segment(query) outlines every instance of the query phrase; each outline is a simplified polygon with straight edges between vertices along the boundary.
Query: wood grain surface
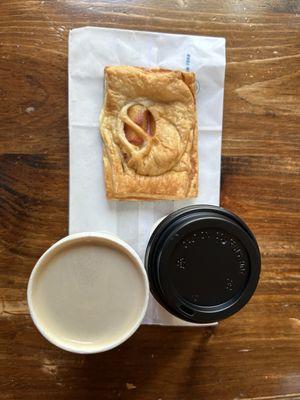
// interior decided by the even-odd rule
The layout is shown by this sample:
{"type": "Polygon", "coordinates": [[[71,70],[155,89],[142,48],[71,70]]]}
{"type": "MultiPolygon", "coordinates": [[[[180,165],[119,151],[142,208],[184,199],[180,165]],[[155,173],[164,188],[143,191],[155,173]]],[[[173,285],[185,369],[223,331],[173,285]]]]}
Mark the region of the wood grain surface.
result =
{"type": "Polygon", "coordinates": [[[285,0],[166,0],[87,1],[81,0],[48,1],[1,0],[0,8],[0,278],[0,399],[73,399],[205,400],[272,399],[300,399],[300,124],[300,2],[285,0]],[[68,171],[67,64],[68,30],[87,25],[217,36],[225,37],[227,41],[227,64],[225,94],[222,170],[222,205],[241,215],[255,232],[262,252],[262,276],[257,292],[249,304],[240,312],[213,329],[143,327],[127,342],[119,348],[104,354],[88,356],[74,355],[57,349],[44,340],[34,327],[29,316],[26,301],[26,288],[29,275],[36,260],[50,244],[67,234],[68,218],[68,171]]]}

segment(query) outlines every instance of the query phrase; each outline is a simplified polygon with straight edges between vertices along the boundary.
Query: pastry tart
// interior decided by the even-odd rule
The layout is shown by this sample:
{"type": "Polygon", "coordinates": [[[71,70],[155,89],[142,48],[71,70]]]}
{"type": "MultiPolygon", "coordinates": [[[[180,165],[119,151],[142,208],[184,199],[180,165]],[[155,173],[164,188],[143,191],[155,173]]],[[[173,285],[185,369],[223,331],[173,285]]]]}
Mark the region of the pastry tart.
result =
{"type": "Polygon", "coordinates": [[[195,73],[169,70],[157,68],[146,69],[141,67],[121,66],[105,67],[105,97],[100,119],[100,130],[103,142],[103,156],[106,191],[108,199],[138,199],[142,200],[177,199],[183,199],[197,196],[198,186],[198,170],[197,143],[198,133],[196,117],[195,90],[195,73]]]}

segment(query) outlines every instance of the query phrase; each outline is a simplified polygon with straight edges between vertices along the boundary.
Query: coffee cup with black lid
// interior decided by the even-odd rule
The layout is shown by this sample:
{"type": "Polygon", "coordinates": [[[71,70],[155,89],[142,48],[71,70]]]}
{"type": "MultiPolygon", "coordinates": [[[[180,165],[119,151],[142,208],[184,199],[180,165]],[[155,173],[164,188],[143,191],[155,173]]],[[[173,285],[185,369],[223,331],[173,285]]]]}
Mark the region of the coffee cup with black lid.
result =
{"type": "Polygon", "coordinates": [[[156,300],[173,315],[183,320],[196,324],[204,324],[217,322],[232,315],[241,309],[251,298],[258,283],[260,271],[260,253],[255,237],[246,224],[236,215],[231,212],[220,207],[205,205],[193,205],[178,210],[165,217],[157,223],[151,235],[147,248],[145,258],[145,266],[147,270],[151,291],[156,300]]]}

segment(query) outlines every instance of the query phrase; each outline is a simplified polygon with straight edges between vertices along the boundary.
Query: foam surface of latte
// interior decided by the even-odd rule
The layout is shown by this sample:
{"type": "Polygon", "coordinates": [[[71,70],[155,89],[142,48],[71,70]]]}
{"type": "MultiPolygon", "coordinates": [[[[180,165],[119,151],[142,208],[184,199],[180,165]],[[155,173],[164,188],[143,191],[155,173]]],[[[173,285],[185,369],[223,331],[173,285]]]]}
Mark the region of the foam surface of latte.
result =
{"type": "Polygon", "coordinates": [[[68,244],[65,248],[59,249],[47,259],[43,266],[39,269],[34,281],[32,295],[35,313],[40,323],[47,328],[48,335],[66,345],[81,348],[86,348],[96,346],[108,346],[124,336],[137,319],[141,311],[141,306],[144,302],[145,283],[141,272],[132,258],[122,250],[109,243],[101,243],[91,238],[89,241],[68,244]]]}

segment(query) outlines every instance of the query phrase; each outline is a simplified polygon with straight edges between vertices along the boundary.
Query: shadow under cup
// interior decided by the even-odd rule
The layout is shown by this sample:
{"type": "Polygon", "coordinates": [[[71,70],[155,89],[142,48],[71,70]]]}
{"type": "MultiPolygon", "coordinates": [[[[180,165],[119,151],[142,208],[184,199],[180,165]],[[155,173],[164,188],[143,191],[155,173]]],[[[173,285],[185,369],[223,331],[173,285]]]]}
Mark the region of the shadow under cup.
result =
{"type": "Polygon", "coordinates": [[[148,280],[143,263],[134,250],[124,242],[115,236],[103,233],[82,233],[69,236],[57,242],[44,253],[35,266],[30,276],[27,293],[28,303],[31,316],[36,326],[42,335],[53,344],[65,350],[77,353],[95,353],[104,351],[114,348],[126,340],[134,333],[141,323],[145,314],[148,302],[149,294],[148,280]]]}

